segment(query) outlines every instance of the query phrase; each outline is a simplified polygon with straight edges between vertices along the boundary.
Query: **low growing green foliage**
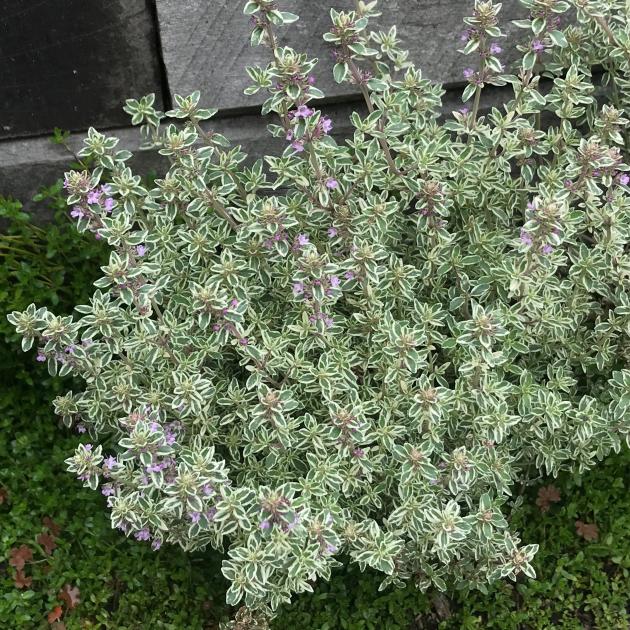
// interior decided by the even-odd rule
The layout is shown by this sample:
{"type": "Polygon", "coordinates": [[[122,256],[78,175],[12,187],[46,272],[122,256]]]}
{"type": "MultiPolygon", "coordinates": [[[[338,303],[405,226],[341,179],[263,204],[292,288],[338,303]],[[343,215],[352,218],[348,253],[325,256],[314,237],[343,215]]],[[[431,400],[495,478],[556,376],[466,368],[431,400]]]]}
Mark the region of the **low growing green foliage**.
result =
{"type": "Polygon", "coordinates": [[[463,52],[477,57],[477,67],[467,69],[464,97],[473,107],[437,124],[443,90],[425,80],[400,48],[395,34],[368,31],[377,4],[358,2],[356,12],[331,12],[332,28],[325,36],[336,54],[335,79],[360,85],[370,114],[353,114],[354,136],[341,146],[330,135],[332,121],[309,105],[322,95],[309,76],[315,61],[277,44],[273,27],[297,20],[268,0],[248,0],[244,9],[253,20],[252,43],[269,45],[273,59],[265,68],[250,68],[251,92],[269,92],[262,111],[279,115],[270,132],[289,143],[284,153],[244,167],[245,153],[200,124],[215,113],[199,107],[199,93],[177,98],[174,111],[155,111],[151,95],[125,106],[150,146],[171,161],[167,175],[148,186],[126,164],[132,154],[117,148],[118,140],[91,129],[81,154],[95,169],[67,172],[65,186],[80,233],[94,233],[112,248],[92,297],[74,308],[79,315],[58,316],[34,304],[9,316],[27,351],[34,347],[51,374],[79,376],[85,384],[55,399],[55,410],[66,426],[88,430],[90,437],[67,461],[70,472],[107,496],[113,525],[158,550],[166,541],[191,551],[209,546],[228,551],[221,570],[230,583],[227,604],[245,603],[236,626],[259,627],[257,618],[330,576],[340,556],[384,574],[380,589],[390,586],[487,591],[499,578],[534,577],[535,540],[523,540],[510,514],[523,498],[512,491],[544,473],[583,472],[626,443],[630,432],[630,283],[627,113],[630,102],[630,29],[624,1],[523,0],[532,17],[516,24],[525,32],[517,75],[507,72],[499,60],[499,5],[476,1],[463,52]],[[511,86],[514,97],[501,109],[479,116],[480,93],[486,84],[511,86]],[[598,104],[592,70],[603,66],[611,103],[598,104]],[[558,19],[573,4],[577,23],[559,31],[558,19]]]}

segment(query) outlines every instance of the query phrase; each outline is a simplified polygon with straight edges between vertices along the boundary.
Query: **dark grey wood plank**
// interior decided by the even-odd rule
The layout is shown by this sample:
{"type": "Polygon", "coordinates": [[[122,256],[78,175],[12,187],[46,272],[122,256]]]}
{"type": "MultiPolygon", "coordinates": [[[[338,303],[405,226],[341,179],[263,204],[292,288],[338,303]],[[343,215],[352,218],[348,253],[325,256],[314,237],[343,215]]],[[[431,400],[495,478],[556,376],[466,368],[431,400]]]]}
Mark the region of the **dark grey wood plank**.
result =
{"type": "MultiPolygon", "coordinates": [[[[243,0],[157,0],[157,5],[163,53],[171,92],[186,95],[197,89],[201,90],[204,104],[224,110],[233,110],[260,105],[264,98],[260,95],[249,97],[242,94],[249,81],[244,66],[267,63],[269,52],[265,47],[252,48],[249,44],[250,24],[242,12],[243,0]]],[[[474,0],[382,0],[380,4],[383,15],[373,25],[373,30],[384,30],[397,23],[399,37],[427,78],[449,84],[462,81],[462,71],[471,61],[456,51],[462,46],[460,36],[464,28],[463,17],[471,14],[474,0]]],[[[322,39],[322,34],[330,28],[329,7],[351,10],[354,5],[353,0],[278,0],[279,8],[299,13],[301,21],[279,29],[279,44],[289,45],[320,60],[315,73],[318,86],[325,91],[327,97],[337,100],[355,94],[353,86],[335,84],[332,78],[331,48],[322,39]]],[[[502,25],[509,34],[503,44],[506,50],[502,56],[508,59],[514,58],[513,44],[509,44],[516,30],[509,21],[525,15],[526,11],[517,0],[503,0],[502,25]]]]}
{"type": "Polygon", "coordinates": [[[91,125],[103,127],[126,124],[129,117],[121,110],[124,99],[150,92],[162,93],[156,32],[150,0],[0,0],[0,138],[48,133],[55,127],[72,130],[84,129],[91,125]]]}

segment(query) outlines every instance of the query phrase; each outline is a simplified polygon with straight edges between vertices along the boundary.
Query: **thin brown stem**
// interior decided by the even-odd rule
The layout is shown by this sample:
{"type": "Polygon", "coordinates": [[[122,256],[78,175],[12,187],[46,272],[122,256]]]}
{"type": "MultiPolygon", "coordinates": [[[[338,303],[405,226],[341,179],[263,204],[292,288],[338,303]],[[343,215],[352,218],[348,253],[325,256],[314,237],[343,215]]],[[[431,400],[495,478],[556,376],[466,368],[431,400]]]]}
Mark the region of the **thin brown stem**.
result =
{"type": "MultiPolygon", "coordinates": [[[[348,61],[349,68],[355,82],[359,86],[369,112],[371,114],[375,111],[367,87],[361,77],[360,71],[352,59],[348,61]]],[[[401,177],[402,174],[397,168],[393,159],[389,145],[385,138],[379,137],[378,141],[382,149],[389,168],[390,172],[401,177]]],[[[379,130],[382,134],[384,128],[382,121],[379,121],[379,130]]]]}

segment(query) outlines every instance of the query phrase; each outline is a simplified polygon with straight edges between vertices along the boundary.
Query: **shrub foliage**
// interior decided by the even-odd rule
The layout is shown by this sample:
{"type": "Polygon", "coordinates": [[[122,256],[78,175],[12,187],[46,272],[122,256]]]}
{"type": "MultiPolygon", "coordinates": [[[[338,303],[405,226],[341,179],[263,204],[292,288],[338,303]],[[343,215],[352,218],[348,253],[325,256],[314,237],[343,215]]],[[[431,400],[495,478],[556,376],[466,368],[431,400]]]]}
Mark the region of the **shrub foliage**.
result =
{"type": "MultiPolygon", "coordinates": [[[[91,129],[80,154],[96,167],[65,174],[68,202],[79,229],[106,241],[112,250],[90,301],[76,307],[77,316],[59,316],[35,305],[9,316],[27,351],[34,347],[51,374],[82,376],[85,387],[55,399],[55,409],[67,426],[84,426],[92,439],[67,460],[70,472],[107,496],[113,526],[157,548],[166,541],[190,550],[210,546],[228,549],[222,572],[230,582],[227,603],[276,607],[331,573],[340,553],[385,575],[382,587],[411,580],[420,587],[480,589],[500,577],[532,576],[536,544],[523,545],[507,521],[514,486],[544,473],[587,469],[627,441],[630,430],[630,285],[627,109],[630,105],[630,27],[622,1],[523,0],[532,16],[515,24],[523,30],[521,64],[510,75],[500,60],[499,4],[478,1],[463,37],[463,53],[473,58],[462,97],[472,105],[440,123],[442,88],[426,80],[400,47],[395,31],[369,31],[377,4],[358,2],[355,12],[331,11],[332,28],[324,37],[333,46],[335,80],[355,83],[366,97],[367,115],[352,114],[353,137],[340,144],[330,134],[334,122],[311,104],[323,95],[310,76],[316,61],[276,43],[275,27],[298,19],[269,0],[249,0],[244,10],[252,18],[252,44],[269,46],[272,60],[266,67],[248,68],[252,92],[268,92],[262,112],[278,114],[269,132],[288,143],[284,154],[253,162],[204,122],[216,112],[199,107],[200,93],[175,98],[177,107],[165,114],[154,109],[152,95],[125,104],[147,143],[170,161],[168,173],[149,187],[126,164],[132,154],[117,148],[117,140],[91,129]],[[487,84],[512,87],[513,99],[482,117],[480,95],[487,84]],[[576,22],[561,30],[560,17],[575,9],[576,22]]],[[[250,609],[239,622],[255,624],[250,609]]]]}

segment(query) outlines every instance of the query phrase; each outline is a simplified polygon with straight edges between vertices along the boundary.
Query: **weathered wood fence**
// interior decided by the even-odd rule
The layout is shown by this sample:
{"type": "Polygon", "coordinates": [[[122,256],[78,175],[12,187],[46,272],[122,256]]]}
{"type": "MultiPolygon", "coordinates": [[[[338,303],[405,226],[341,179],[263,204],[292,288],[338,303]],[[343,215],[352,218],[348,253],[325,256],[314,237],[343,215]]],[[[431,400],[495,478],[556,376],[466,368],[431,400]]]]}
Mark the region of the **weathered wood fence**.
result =
{"type": "MultiPolygon", "coordinates": [[[[262,98],[243,95],[248,79],[243,67],[256,63],[266,63],[267,49],[249,47],[249,24],[242,12],[243,0],[0,0],[0,194],[13,196],[27,202],[38,188],[61,176],[68,163],[68,152],[48,140],[55,126],[74,132],[69,144],[78,147],[86,128],[115,129],[123,145],[133,150],[137,145],[137,132],[128,127],[128,117],[122,110],[123,100],[154,92],[160,107],[169,108],[173,94],[187,94],[199,88],[205,105],[220,108],[213,126],[255,155],[269,149],[269,138],[258,114],[262,98]]],[[[380,29],[397,23],[399,35],[426,77],[446,84],[445,108],[457,108],[466,59],[456,51],[461,46],[462,18],[471,12],[474,0],[381,0],[380,29]]],[[[351,86],[334,84],[330,51],[321,36],[329,27],[329,7],[352,10],[354,0],[279,0],[279,6],[300,14],[301,21],[283,29],[280,41],[321,59],[316,72],[317,84],[327,95],[323,106],[335,121],[338,132],[347,129],[348,112],[361,105],[351,86]]],[[[519,0],[504,0],[502,18],[508,37],[504,43],[506,63],[515,55],[509,36],[515,32],[509,21],[525,15],[519,0]]]]}

